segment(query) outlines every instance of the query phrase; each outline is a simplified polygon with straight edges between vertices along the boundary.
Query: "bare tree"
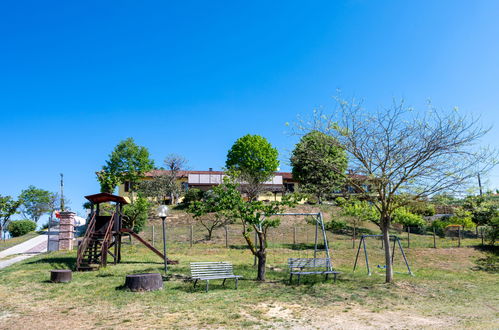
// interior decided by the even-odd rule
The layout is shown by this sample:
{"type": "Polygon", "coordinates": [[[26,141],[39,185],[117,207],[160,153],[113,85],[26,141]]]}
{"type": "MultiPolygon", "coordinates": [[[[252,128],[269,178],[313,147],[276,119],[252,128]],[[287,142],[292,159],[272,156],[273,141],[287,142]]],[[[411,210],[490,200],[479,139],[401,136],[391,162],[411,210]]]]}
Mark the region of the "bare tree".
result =
{"type": "Polygon", "coordinates": [[[181,185],[178,179],[180,173],[186,170],[187,160],[180,155],[170,154],[164,159],[165,169],[163,170],[155,170],[151,171],[152,177],[151,179],[140,182],[138,191],[147,197],[152,197],[157,203],[165,203],[169,198],[174,205],[176,203],[183,192],[181,185]]]}
{"type": "Polygon", "coordinates": [[[359,176],[346,176],[347,183],[353,187],[378,210],[380,217],[374,221],[382,231],[385,250],[386,274],[386,282],[392,282],[393,278],[389,231],[394,211],[415,199],[445,191],[463,191],[476,176],[477,171],[484,173],[491,169],[497,162],[497,151],[486,148],[479,148],[479,140],[490,130],[482,127],[477,119],[460,115],[457,110],[442,112],[429,105],[428,111],[422,113],[405,106],[404,102],[393,103],[390,107],[371,112],[365,110],[361,102],[349,101],[336,97],[337,109],[331,114],[315,111],[311,120],[298,122],[297,129],[303,133],[316,129],[335,138],[349,155],[350,165],[358,175],[366,176],[364,180],[358,180],[359,176]]]}

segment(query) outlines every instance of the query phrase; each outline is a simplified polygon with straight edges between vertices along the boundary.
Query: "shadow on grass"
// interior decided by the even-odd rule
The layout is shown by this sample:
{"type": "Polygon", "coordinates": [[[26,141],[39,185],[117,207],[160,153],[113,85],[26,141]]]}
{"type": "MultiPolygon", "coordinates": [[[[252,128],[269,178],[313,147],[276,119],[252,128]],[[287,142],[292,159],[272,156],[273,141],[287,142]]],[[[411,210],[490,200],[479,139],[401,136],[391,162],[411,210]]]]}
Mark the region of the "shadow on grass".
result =
{"type": "Polygon", "coordinates": [[[26,264],[49,264],[53,267],[57,269],[75,269],[76,265],[76,258],[72,257],[54,257],[50,258],[44,258],[37,260],[27,262],[26,264]]]}
{"type": "Polygon", "coordinates": [[[499,246],[483,245],[485,246],[480,245],[473,247],[478,250],[486,253],[486,256],[475,260],[476,266],[472,267],[472,270],[477,271],[483,271],[494,274],[499,274],[499,246]]]}
{"type": "Polygon", "coordinates": [[[153,261],[121,261],[121,262],[117,264],[162,264],[165,262],[153,261]]]}

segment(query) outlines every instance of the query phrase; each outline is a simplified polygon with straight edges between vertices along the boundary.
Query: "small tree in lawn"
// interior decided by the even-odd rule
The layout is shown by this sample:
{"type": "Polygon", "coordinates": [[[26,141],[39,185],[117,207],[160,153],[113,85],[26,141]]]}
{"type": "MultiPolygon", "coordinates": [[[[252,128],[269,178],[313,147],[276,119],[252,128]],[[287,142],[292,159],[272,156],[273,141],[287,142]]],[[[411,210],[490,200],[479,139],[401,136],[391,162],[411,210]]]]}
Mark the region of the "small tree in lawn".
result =
{"type": "Polygon", "coordinates": [[[314,194],[317,198],[320,205],[325,197],[343,186],[347,164],[347,159],[345,151],[339,146],[335,138],[318,131],[313,131],[303,136],[292,152],[291,162],[293,178],[300,182],[300,190],[304,192],[314,194]]]}
{"type": "Polygon", "coordinates": [[[233,145],[229,151],[227,157],[226,166],[230,173],[230,176],[238,180],[241,184],[240,188],[247,196],[250,201],[256,200],[258,196],[264,189],[264,182],[272,178],[279,165],[278,156],[278,152],[264,137],[257,135],[250,135],[248,134],[238,139],[233,145]]]}
{"type": "Polygon", "coordinates": [[[215,192],[211,201],[205,205],[200,205],[204,202],[195,202],[193,208],[198,212],[196,216],[200,216],[212,212],[218,212],[230,219],[239,220],[242,225],[242,233],[249,249],[253,255],[257,257],[258,263],[257,281],[265,281],[268,229],[277,227],[280,223],[279,219],[271,219],[272,215],[280,213],[287,207],[291,207],[296,205],[299,198],[297,195],[286,195],[281,201],[277,201],[266,203],[254,200],[246,201],[242,197],[237,184],[227,180],[222,184],[215,188],[215,192]],[[255,230],[258,241],[254,241],[251,234],[255,230]]]}
{"type": "Polygon", "coordinates": [[[122,141],[116,146],[103,167],[101,171],[97,173],[97,178],[101,186],[101,191],[104,192],[113,193],[117,185],[129,182],[131,191],[131,198],[133,202],[133,192],[134,186],[142,176],[143,178],[144,173],[153,169],[154,163],[150,158],[148,149],[137,145],[131,137],[122,141]]]}
{"type": "Polygon", "coordinates": [[[53,209],[53,202],[57,199],[57,195],[53,193],[46,190],[40,189],[33,186],[29,186],[28,188],[22,191],[19,197],[21,204],[21,211],[24,216],[29,219],[37,223],[41,216],[52,211],[53,209]]]}
{"type": "Polygon", "coordinates": [[[4,233],[9,222],[12,216],[18,213],[18,209],[22,202],[22,200],[15,200],[10,196],[0,196],[0,232],[1,238],[5,240],[4,233]]]}
{"type": "Polygon", "coordinates": [[[206,239],[211,241],[213,232],[215,229],[226,225],[232,222],[234,218],[234,211],[242,202],[242,198],[240,192],[236,190],[236,185],[226,182],[225,184],[216,186],[210,191],[203,194],[203,198],[199,200],[195,200],[191,201],[188,207],[187,212],[193,215],[193,216],[207,231],[206,239]]]}
{"type": "Polygon", "coordinates": [[[386,269],[386,282],[392,282],[393,278],[389,231],[395,210],[410,203],[410,198],[401,198],[401,196],[411,196],[417,198],[431,196],[440,192],[465,189],[467,184],[475,178],[477,172],[484,173],[497,163],[495,151],[479,149],[477,145],[479,139],[489,130],[481,128],[476,120],[461,116],[456,112],[439,112],[432,108],[424,113],[417,113],[403,104],[394,104],[390,107],[371,112],[366,112],[360,103],[336,98],[338,107],[333,114],[315,112],[311,121],[299,123],[298,128],[303,132],[320,131],[335,138],[340,146],[346,150],[352,167],[356,173],[367,177],[373,191],[368,192],[363,185],[347,177],[347,182],[358,190],[362,198],[372,203],[379,213],[379,219],[374,221],[380,228],[383,234],[386,269]]]}

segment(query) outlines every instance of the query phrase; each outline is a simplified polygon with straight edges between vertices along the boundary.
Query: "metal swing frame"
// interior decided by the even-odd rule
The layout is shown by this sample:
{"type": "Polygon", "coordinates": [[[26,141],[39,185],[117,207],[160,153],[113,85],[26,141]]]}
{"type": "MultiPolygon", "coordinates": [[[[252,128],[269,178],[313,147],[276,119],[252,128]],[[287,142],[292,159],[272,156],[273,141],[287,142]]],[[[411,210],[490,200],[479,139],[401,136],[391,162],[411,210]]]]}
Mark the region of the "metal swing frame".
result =
{"type": "MultiPolygon", "coordinates": [[[[326,254],[327,259],[331,260],[330,256],[328,240],[327,239],[325,227],[322,214],[321,212],[317,213],[277,213],[270,216],[313,216],[315,220],[315,230],[314,253],[314,259],[317,258],[318,247],[319,227],[320,226],[322,233],[324,244],[324,250],[326,254]]],[[[329,262],[327,267],[328,271],[333,271],[332,262],[329,262]]]]}
{"type": "MultiPolygon", "coordinates": [[[[361,245],[364,251],[368,276],[371,276],[372,274],[369,264],[369,260],[367,250],[366,242],[366,238],[373,237],[383,237],[383,235],[362,235],[359,244],[355,260],[353,271],[355,271],[357,266],[360,253],[361,245]]],[[[393,265],[395,250],[395,246],[398,245],[400,251],[403,257],[406,266],[408,271],[408,274],[414,276],[413,272],[412,272],[410,267],[406,256],[400,241],[399,237],[395,235],[389,237],[393,239],[393,245],[391,259],[393,265]]]]}

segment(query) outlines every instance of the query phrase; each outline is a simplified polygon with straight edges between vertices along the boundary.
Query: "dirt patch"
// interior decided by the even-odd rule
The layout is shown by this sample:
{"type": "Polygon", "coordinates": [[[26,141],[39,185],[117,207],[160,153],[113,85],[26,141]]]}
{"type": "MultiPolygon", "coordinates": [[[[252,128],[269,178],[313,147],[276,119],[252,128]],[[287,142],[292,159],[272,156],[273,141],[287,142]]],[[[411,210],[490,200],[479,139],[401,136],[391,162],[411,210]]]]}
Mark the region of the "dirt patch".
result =
{"type": "Polygon", "coordinates": [[[347,304],[343,304],[336,306],[326,306],[320,309],[307,307],[296,304],[270,303],[272,304],[259,304],[256,308],[262,312],[262,318],[267,326],[279,328],[303,329],[307,328],[326,329],[405,329],[450,327],[457,321],[449,317],[436,317],[417,314],[413,311],[391,310],[370,310],[358,305],[347,304]]]}

